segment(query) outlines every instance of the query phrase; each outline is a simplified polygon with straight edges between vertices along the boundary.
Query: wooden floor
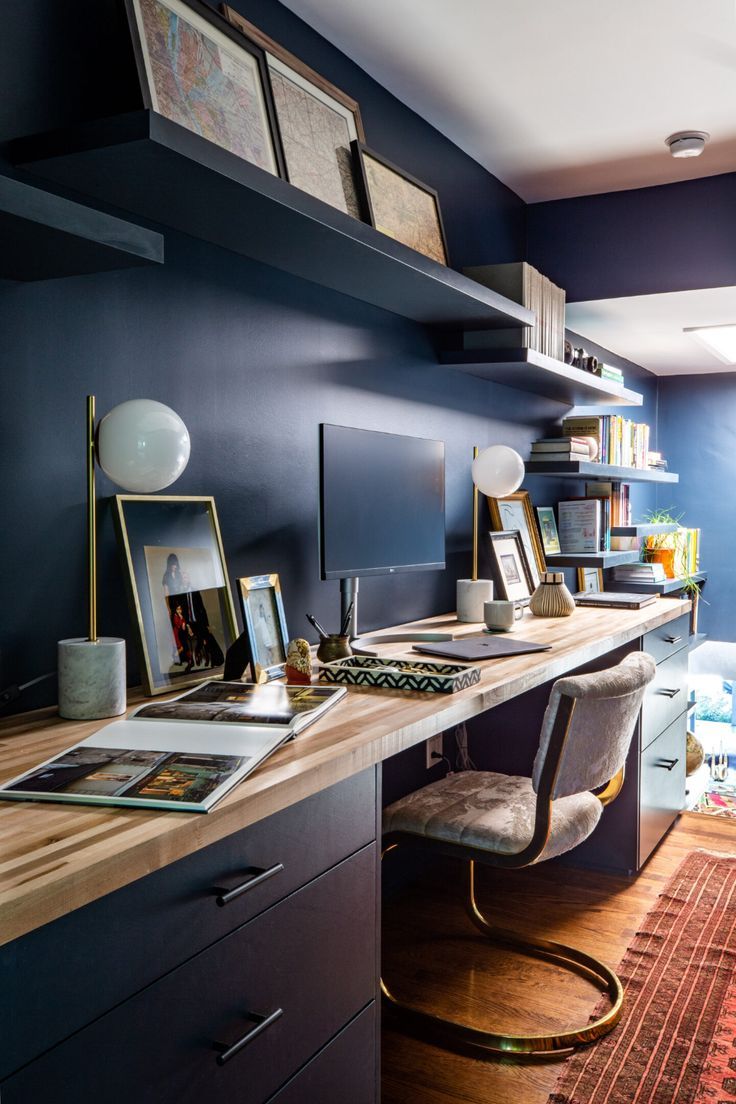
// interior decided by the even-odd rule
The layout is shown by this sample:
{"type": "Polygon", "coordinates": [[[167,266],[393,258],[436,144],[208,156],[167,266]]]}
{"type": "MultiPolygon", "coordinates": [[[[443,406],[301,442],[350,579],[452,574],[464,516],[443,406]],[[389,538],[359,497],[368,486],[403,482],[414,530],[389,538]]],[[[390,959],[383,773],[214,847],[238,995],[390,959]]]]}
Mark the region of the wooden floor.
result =
{"type": "MultiPolygon", "coordinates": [[[[443,1011],[478,1026],[491,1023],[502,1030],[520,1032],[585,1024],[597,1000],[596,992],[586,981],[552,966],[495,951],[475,934],[461,907],[462,878],[458,863],[442,867],[402,896],[391,900],[384,910],[384,974],[398,997],[410,998],[432,1012],[441,998],[443,1011]],[[438,941],[431,933],[449,931],[453,938],[438,941]]],[[[482,869],[478,899],[486,914],[499,925],[576,946],[615,967],[662,886],[689,851],[699,848],[736,854],[736,821],[684,813],[636,880],[545,864],[514,873],[482,869]]],[[[560,1072],[561,1060],[526,1063],[504,1059],[482,1059],[454,1054],[399,1032],[386,1020],[383,1035],[383,1104],[545,1104],[560,1072]]]]}

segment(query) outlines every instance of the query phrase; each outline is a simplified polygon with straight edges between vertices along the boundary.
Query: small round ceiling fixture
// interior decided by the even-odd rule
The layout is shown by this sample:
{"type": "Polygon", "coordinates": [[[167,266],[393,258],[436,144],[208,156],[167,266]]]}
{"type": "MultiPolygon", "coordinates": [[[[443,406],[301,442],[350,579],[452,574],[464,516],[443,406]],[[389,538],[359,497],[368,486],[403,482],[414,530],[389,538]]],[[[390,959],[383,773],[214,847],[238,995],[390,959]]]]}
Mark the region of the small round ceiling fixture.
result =
{"type": "Polygon", "coordinates": [[[710,133],[703,131],[680,131],[672,134],[664,140],[672,156],[677,158],[692,157],[700,156],[704,149],[706,143],[710,137],[710,133]]]}

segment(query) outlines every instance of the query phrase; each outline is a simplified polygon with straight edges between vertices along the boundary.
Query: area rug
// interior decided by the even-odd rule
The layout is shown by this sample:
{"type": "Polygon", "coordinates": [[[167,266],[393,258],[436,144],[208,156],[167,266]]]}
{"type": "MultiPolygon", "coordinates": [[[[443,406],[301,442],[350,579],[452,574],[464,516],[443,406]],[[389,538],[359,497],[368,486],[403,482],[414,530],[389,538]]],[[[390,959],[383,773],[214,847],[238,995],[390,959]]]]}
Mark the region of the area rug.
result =
{"type": "Polygon", "coordinates": [[[729,1104],[736,1101],[736,857],[699,851],[688,854],[643,922],[618,969],[625,991],[625,1007],[621,1023],[601,1041],[579,1051],[567,1060],[555,1092],[549,1098],[548,1104],[729,1104]]]}
{"type": "Polygon", "coordinates": [[[724,818],[731,818],[736,819],[736,792],[732,789],[728,791],[714,790],[704,792],[692,808],[693,812],[716,816],[724,818]]]}

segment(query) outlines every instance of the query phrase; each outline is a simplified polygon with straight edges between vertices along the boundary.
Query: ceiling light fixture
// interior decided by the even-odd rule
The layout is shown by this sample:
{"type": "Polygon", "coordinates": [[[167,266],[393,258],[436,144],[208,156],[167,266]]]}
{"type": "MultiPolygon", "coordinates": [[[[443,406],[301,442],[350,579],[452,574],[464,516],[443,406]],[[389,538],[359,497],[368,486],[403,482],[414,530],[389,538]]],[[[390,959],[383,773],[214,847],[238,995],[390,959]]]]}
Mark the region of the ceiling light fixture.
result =
{"type": "Polygon", "coordinates": [[[702,327],[683,328],[683,332],[692,336],[710,352],[726,364],[736,364],[736,323],[702,327]]]}
{"type": "Polygon", "coordinates": [[[696,157],[701,155],[706,143],[710,137],[710,133],[703,131],[680,131],[672,134],[664,140],[672,156],[677,158],[696,157]]]}

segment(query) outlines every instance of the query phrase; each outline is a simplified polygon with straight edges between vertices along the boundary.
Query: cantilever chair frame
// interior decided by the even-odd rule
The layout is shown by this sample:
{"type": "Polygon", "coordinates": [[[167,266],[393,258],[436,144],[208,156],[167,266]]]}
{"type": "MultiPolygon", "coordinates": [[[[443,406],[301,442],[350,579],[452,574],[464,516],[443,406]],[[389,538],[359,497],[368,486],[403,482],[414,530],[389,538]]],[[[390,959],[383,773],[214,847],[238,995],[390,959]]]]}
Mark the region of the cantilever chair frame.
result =
{"type": "MultiPolygon", "coordinates": [[[[494,927],[482,913],[475,896],[475,861],[501,868],[522,868],[535,862],[543,852],[550,834],[554,791],[576,704],[574,697],[561,694],[538,786],[533,834],[529,843],[518,853],[503,853],[483,850],[403,832],[388,832],[383,839],[382,858],[400,845],[431,848],[438,852],[469,861],[466,908],[472,922],[493,943],[526,955],[550,961],[579,974],[606,990],[612,1006],[604,1015],[582,1027],[544,1035],[513,1035],[476,1028],[426,1012],[395,997],[382,976],[380,985],[385,1002],[400,1012],[402,1019],[423,1034],[438,1035],[467,1047],[488,1053],[539,1056],[568,1053],[577,1045],[591,1043],[609,1032],[620,1020],[623,1004],[623,988],[617,975],[602,962],[573,948],[545,940],[519,939],[514,933],[494,927]]],[[[604,807],[617,797],[623,785],[624,767],[596,795],[604,807]]]]}

